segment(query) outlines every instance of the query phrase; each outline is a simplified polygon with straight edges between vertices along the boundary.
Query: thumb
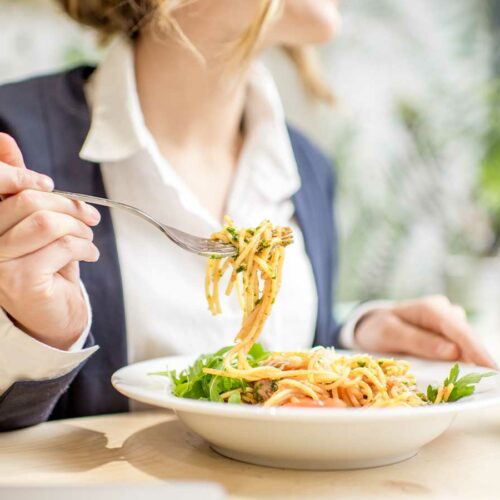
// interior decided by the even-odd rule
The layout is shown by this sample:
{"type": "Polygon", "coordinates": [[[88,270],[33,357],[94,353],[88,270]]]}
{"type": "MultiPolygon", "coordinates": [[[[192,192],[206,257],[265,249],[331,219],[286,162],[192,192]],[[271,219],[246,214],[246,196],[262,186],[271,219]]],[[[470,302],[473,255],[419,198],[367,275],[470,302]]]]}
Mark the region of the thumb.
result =
{"type": "Polygon", "coordinates": [[[14,138],[9,135],[5,133],[0,133],[0,161],[11,166],[25,168],[25,165],[22,153],[16,142],[14,138]]]}
{"type": "Polygon", "coordinates": [[[60,275],[68,281],[75,283],[79,282],[80,275],[79,268],[79,264],[77,261],[73,261],[68,264],[58,271],[60,275]]]}

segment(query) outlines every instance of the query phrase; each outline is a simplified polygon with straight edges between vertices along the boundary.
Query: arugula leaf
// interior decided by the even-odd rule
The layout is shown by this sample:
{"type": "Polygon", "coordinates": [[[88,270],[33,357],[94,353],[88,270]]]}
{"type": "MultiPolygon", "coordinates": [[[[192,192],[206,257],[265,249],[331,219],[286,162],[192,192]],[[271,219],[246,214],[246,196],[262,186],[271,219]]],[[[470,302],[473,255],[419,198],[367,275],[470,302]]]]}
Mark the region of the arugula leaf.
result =
{"type": "Polygon", "coordinates": [[[268,357],[269,357],[270,353],[266,351],[260,343],[255,343],[252,347],[249,352],[249,363],[253,366],[257,366],[260,361],[262,361],[268,357]]]}
{"type": "MultiPolygon", "coordinates": [[[[480,382],[482,378],[493,376],[497,374],[494,372],[485,372],[483,373],[474,373],[468,374],[458,380],[454,383],[454,387],[448,399],[449,403],[450,402],[456,401],[464,397],[469,396],[474,393],[475,389],[475,385],[480,382]]],[[[458,367],[456,364],[457,368],[458,373],[458,367]]]]}
{"type": "Polygon", "coordinates": [[[464,376],[456,382],[455,386],[465,386],[471,384],[476,384],[483,378],[493,376],[497,374],[494,372],[485,372],[485,373],[478,374],[480,373],[474,373],[468,374],[464,376]]]}
{"type": "Polygon", "coordinates": [[[437,396],[438,390],[437,388],[433,388],[430,384],[427,388],[427,397],[428,401],[433,402],[435,401],[437,396]]]}
{"type": "Polygon", "coordinates": [[[475,391],[475,387],[472,385],[468,385],[460,388],[454,387],[448,398],[447,402],[454,402],[464,397],[466,397],[472,395],[475,391]]]}
{"type": "Polygon", "coordinates": [[[238,404],[242,404],[241,394],[239,393],[235,393],[230,396],[228,400],[228,403],[238,404]]]}
{"type": "Polygon", "coordinates": [[[459,373],[459,367],[457,363],[452,367],[452,368],[450,371],[450,375],[449,379],[450,383],[456,383],[459,373]]]}
{"type": "MultiPolygon", "coordinates": [[[[189,367],[178,372],[174,370],[170,371],[161,371],[150,374],[169,377],[172,383],[172,392],[175,396],[185,398],[221,402],[221,394],[234,390],[246,388],[248,384],[243,380],[203,373],[205,368],[210,368],[219,370],[223,369],[225,355],[233,346],[229,346],[221,349],[215,353],[201,356],[189,367]]],[[[259,362],[268,357],[269,353],[263,348],[261,344],[255,343],[250,351],[247,358],[249,363],[252,367],[257,366],[259,362]]],[[[241,403],[241,395],[236,393],[227,400],[231,403],[241,403]]]]}
{"type": "Polygon", "coordinates": [[[451,383],[455,384],[457,380],[459,372],[459,367],[457,363],[451,368],[449,377],[445,379],[444,384],[445,387],[451,383]]]}
{"type": "MultiPolygon", "coordinates": [[[[497,372],[469,373],[458,380],[459,371],[459,367],[456,363],[452,368],[448,377],[444,381],[443,386],[445,387],[451,384],[454,386],[448,398],[447,402],[454,402],[471,395],[475,392],[475,385],[480,382],[483,378],[497,375],[497,372]]],[[[434,403],[438,393],[438,388],[429,385],[427,389],[427,399],[429,402],[434,403]]]]}

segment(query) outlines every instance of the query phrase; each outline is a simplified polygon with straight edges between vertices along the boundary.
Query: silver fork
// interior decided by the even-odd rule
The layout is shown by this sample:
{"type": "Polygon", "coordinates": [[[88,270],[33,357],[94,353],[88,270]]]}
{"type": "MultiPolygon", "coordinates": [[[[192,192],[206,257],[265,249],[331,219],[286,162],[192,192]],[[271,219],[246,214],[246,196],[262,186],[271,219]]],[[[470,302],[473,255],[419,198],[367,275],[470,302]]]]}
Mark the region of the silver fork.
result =
{"type": "Polygon", "coordinates": [[[82,201],[91,204],[120,209],[124,210],[137,216],[150,223],[158,229],[173,242],[182,248],[190,252],[207,257],[222,258],[232,256],[236,254],[236,249],[232,245],[219,242],[210,239],[198,237],[168,226],[163,224],[153,217],[141,210],[137,208],[127,204],[98,197],[55,190],[54,193],[65,197],[69,199],[82,201]]]}

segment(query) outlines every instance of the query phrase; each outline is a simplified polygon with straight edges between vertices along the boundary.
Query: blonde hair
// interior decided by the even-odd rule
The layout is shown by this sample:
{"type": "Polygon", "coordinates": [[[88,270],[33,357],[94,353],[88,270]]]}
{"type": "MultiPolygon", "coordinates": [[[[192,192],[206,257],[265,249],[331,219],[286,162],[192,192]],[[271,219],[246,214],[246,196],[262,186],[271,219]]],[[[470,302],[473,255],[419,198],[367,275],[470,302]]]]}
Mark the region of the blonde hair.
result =
{"type": "MultiPolygon", "coordinates": [[[[78,22],[96,29],[104,39],[119,32],[135,38],[143,27],[150,23],[153,19],[157,19],[162,30],[187,46],[196,54],[196,48],[184,34],[172,15],[174,11],[197,0],[57,0],[68,15],[78,22]]],[[[254,20],[232,47],[230,64],[240,66],[250,61],[264,32],[279,16],[283,7],[283,0],[260,0],[257,14],[254,20]]],[[[328,103],[333,103],[333,96],[324,79],[316,52],[312,48],[298,47],[284,48],[297,69],[300,77],[309,94],[328,103]]]]}

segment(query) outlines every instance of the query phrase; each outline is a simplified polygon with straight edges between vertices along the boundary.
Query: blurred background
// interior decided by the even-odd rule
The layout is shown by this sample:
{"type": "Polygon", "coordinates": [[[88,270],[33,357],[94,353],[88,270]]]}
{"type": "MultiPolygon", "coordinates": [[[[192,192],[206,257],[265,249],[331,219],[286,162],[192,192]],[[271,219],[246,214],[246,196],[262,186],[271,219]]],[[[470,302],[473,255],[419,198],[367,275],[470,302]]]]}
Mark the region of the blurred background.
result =
{"type": "MultiPolygon", "coordinates": [[[[335,160],[338,176],[338,216],[341,234],[342,254],[338,296],[344,303],[375,298],[408,298],[424,294],[443,293],[465,306],[482,332],[496,334],[500,329],[500,90],[500,0],[421,0],[417,2],[352,0],[343,4],[344,24],[341,39],[321,51],[325,70],[338,99],[334,110],[313,102],[304,95],[287,60],[277,52],[265,56],[280,86],[290,121],[309,132],[335,160]]],[[[0,83],[44,72],[58,70],[83,62],[98,62],[101,52],[92,33],[79,28],[60,14],[50,0],[1,0],[0,5],[0,83]]]]}

